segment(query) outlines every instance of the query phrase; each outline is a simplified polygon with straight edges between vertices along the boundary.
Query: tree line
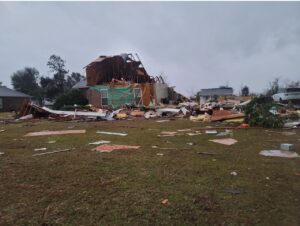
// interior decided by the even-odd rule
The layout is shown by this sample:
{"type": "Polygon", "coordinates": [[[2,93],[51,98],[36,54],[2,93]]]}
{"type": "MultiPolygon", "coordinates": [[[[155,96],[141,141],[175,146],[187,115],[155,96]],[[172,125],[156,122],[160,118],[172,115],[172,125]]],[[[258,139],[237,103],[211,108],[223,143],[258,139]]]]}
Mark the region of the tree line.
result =
{"type": "Polygon", "coordinates": [[[37,101],[42,104],[45,100],[49,101],[53,101],[67,92],[70,92],[73,86],[78,82],[84,78],[84,76],[77,72],[73,72],[70,74],[65,65],[66,61],[59,56],[53,54],[49,58],[47,64],[53,76],[41,76],[39,72],[36,68],[32,67],[26,67],[13,73],[11,77],[11,83],[14,89],[18,91],[22,92],[31,96],[37,101]]]}

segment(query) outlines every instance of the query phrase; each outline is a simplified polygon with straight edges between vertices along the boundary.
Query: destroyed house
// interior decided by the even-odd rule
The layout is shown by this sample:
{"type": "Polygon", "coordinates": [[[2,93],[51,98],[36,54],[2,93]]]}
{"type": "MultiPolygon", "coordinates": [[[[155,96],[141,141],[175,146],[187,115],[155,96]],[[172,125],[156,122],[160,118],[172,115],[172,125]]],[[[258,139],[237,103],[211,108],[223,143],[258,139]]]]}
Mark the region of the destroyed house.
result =
{"type": "Polygon", "coordinates": [[[87,90],[86,93],[89,103],[96,107],[107,107],[115,109],[127,104],[138,106],[142,105],[146,106],[155,105],[165,100],[168,100],[170,96],[169,93],[170,90],[161,77],[153,77],[148,74],[139,58],[137,53],[135,57],[133,54],[120,54],[122,55],[110,56],[101,56],[86,66],[86,81],[82,81],[73,87],[82,90],[87,90]]]}
{"type": "Polygon", "coordinates": [[[209,100],[215,100],[219,97],[229,97],[233,95],[233,88],[225,86],[220,86],[222,87],[217,88],[201,89],[198,93],[199,98],[200,96],[200,103],[204,103],[209,100]]]}
{"type": "Polygon", "coordinates": [[[30,96],[26,94],[8,88],[4,86],[0,86],[0,112],[17,111],[19,111],[23,102],[30,99],[30,96]]]}

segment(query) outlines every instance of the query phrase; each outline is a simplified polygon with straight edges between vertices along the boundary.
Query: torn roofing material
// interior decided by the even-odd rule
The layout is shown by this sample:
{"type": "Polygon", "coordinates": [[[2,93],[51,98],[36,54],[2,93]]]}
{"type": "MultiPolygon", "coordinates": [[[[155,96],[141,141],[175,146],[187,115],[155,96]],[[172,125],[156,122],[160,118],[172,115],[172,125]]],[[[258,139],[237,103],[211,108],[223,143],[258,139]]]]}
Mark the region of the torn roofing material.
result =
{"type": "Polygon", "coordinates": [[[154,79],[150,77],[143,66],[142,62],[138,59],[137,61],[132,54],[121,54],[123,55],[107,56],[101,56],[96,59],[86,66],[87,85],[90,86],[108,83],[112,81],[112,79],[131,81],[135,83],[141,83],[154,82],[154,79]]]}

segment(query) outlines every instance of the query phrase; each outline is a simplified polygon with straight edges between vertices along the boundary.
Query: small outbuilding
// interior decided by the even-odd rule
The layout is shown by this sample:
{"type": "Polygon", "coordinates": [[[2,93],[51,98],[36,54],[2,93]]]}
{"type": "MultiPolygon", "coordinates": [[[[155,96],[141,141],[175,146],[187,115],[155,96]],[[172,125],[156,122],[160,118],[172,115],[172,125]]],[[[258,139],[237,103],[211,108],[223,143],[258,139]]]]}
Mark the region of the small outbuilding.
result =
{"type": "Polygon", "coordinates": [[[233,88],[225,86],[220,86],[222,87],[217,88],[201,89],[201,91],[199,91],[197,95],[198,95],[200,99],[200,103],[205,103],[210,100],[217,100],[217,98],[222,97],[232,97],[233,95],[233,88]]]}
{"type": "Polygon", "coordinates": [[[0,86],[0,112],[19,111],[21,107],[23,102],[26,100],[30,100],[31,96],[28,95],[8,88],[5,86],[0,86]]]}

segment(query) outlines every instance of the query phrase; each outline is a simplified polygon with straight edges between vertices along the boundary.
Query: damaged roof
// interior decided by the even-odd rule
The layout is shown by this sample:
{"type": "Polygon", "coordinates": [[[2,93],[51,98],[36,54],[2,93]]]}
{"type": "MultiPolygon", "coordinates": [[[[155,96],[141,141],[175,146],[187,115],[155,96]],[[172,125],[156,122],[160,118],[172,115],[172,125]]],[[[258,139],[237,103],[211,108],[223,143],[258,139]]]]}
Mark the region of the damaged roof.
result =
{"type": "Polygon", "coordinates": [[[27,98],[32,97],[28,95],[18,91],[10,89],[5,86],[0,86],[0,97],[29,97],[27,98]]]}
{"type": "Polygon", "coordinates": [[[81,80],[75,84],[72,88],[73,89],[80,89],[89,88],[88,84],[87,86],[87,81],[85,77],[83,80],[81,80]]]}
{"type": "Polygon", "coordinates": [[[135,59],[134,54],[119,54],[121,55],[109,56],[100,56],[85,67],[86,68],[87,86],[99,85],[107,83],[110,83],[113,79],[129,81],[136,83],[141,83],[154,82],[153,78],[149,76],[144,67],[137,54],[135,59]]]}
{"type": "Polygon", "coordinates": [[[233,95],[233,89],[230,87],[220,87],[218,88],[213,88],[205,89],[201,89],[201,90],[198,94],[201,96],[226,96],[233,95]]]}

